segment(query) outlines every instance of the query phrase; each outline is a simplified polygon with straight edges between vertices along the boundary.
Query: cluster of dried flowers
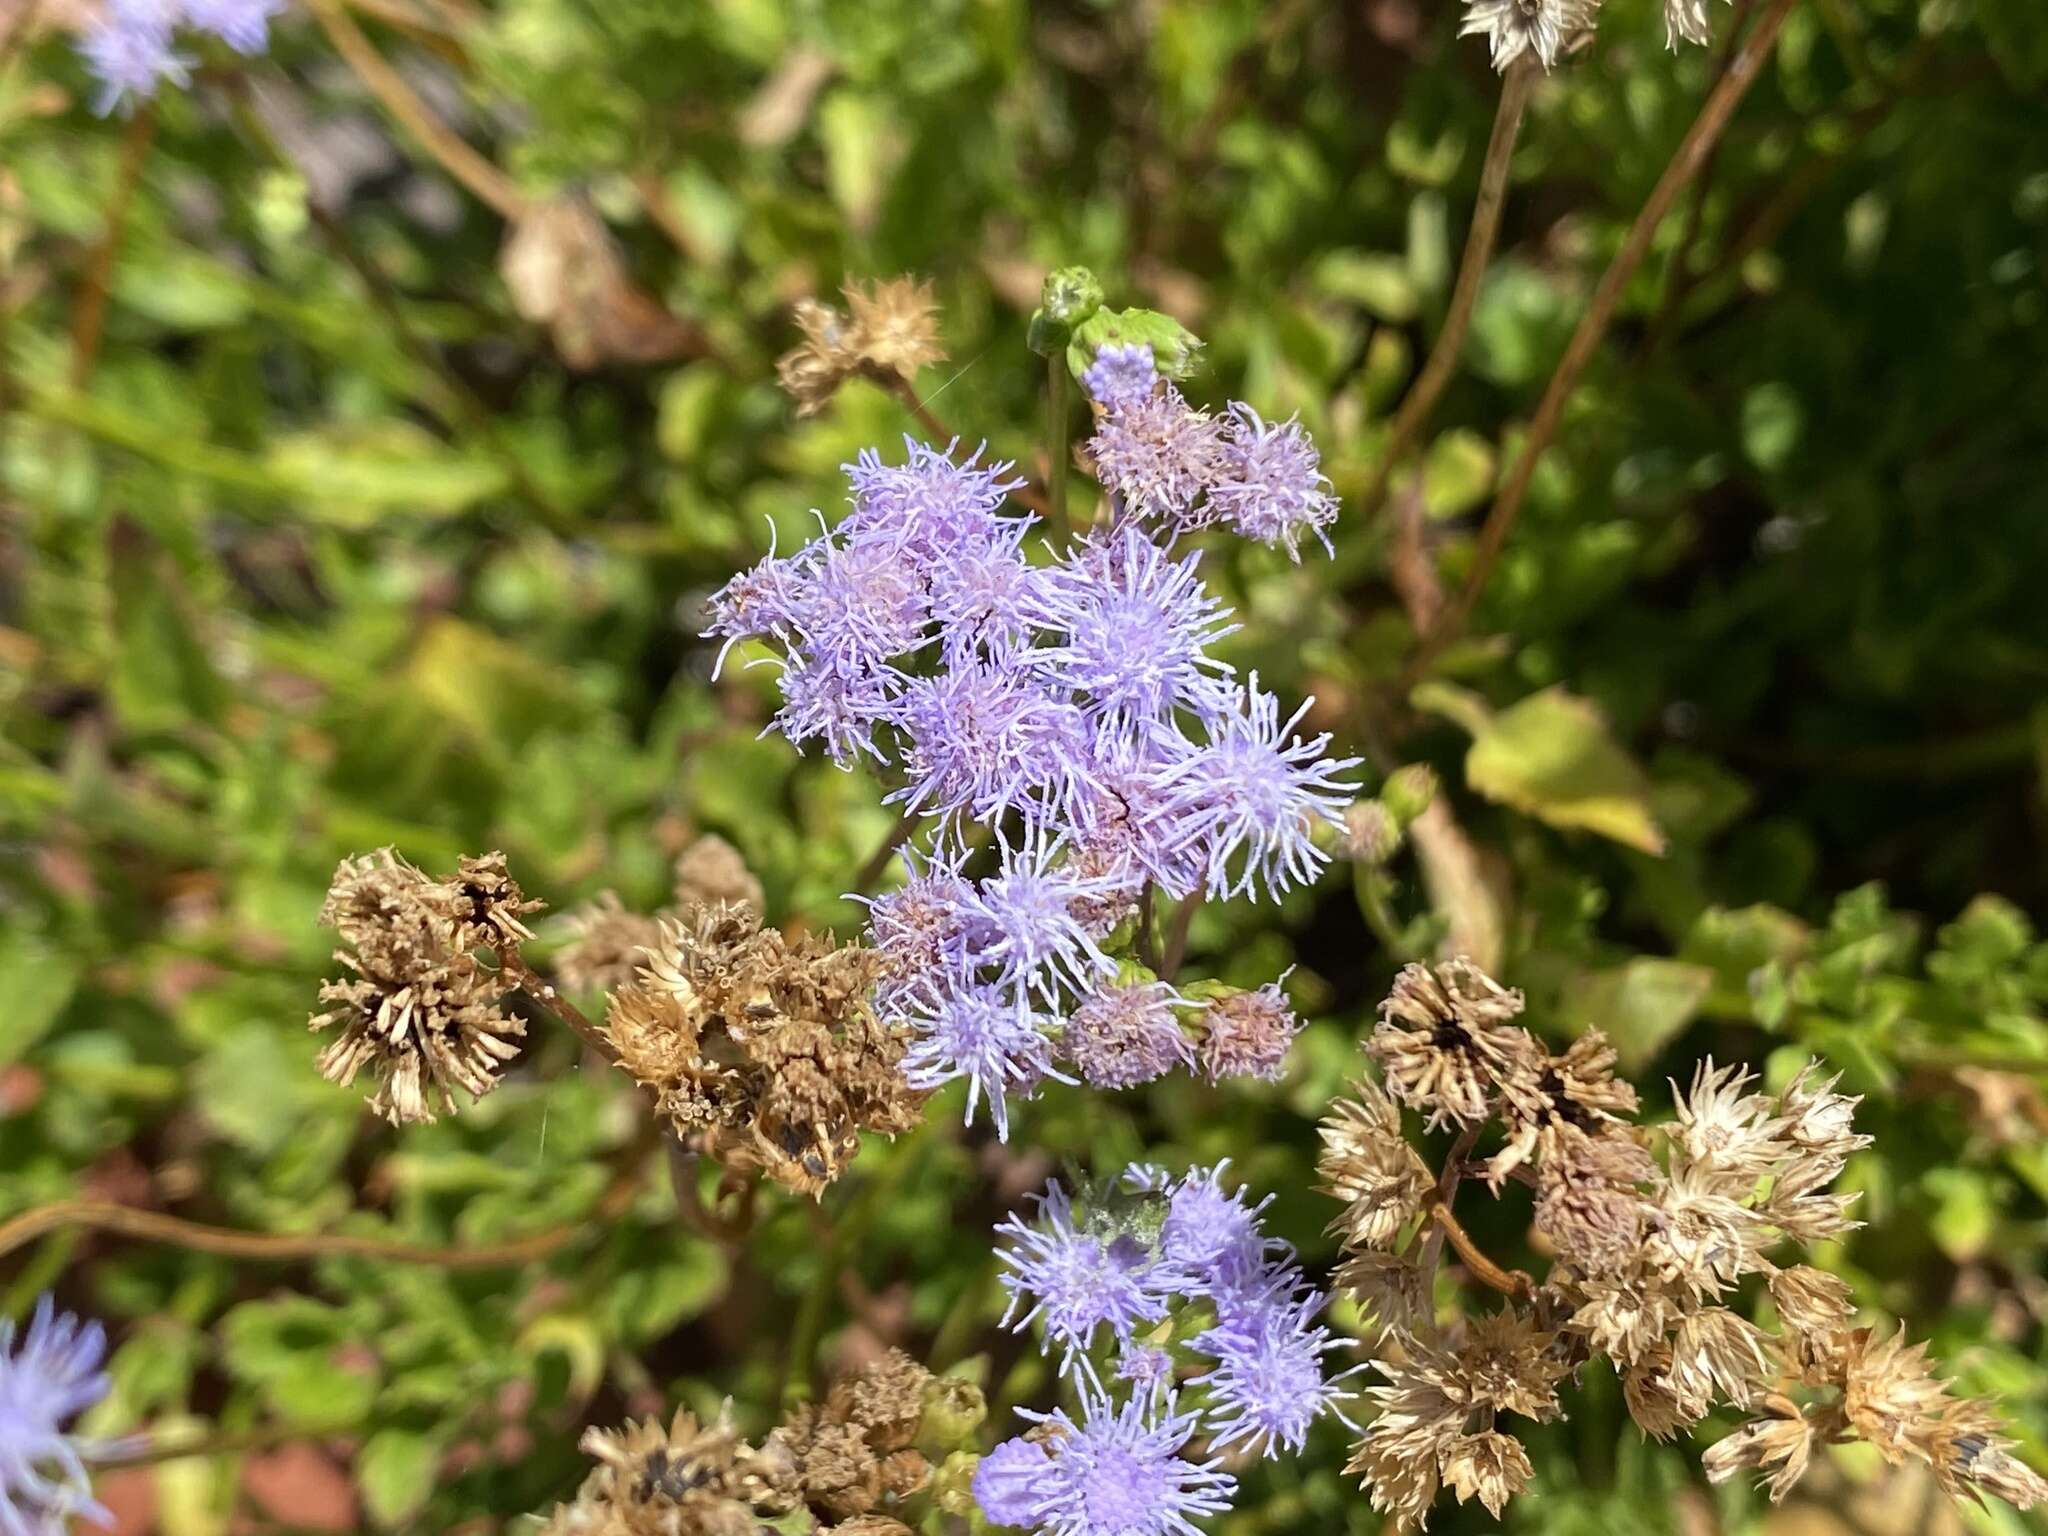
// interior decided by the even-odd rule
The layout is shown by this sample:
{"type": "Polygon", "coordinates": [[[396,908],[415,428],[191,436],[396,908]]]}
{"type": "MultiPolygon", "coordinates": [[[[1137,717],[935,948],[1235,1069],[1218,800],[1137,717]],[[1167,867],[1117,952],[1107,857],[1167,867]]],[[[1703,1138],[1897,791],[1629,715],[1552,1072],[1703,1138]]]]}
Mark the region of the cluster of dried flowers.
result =
{"type": "Polygon", "coordinates": [[[1034,1219],[1015,1216],[998,1228],[1013,1327],[1041,1326],[1044,1348],[1061,1352],[1061,1371],[1076,1378],[1080,1412],[1024,1413],[1034,1428],[995,1447],[975,1469],[973,1495],[989,1520],[1061,1536],[1156,1536],[1193,1530],[1192,1518],[1226,1510],[1236,1482],[1220,1461],[1230,1451],[1272,1458],[1303,1447],[1312,1423],[1346,1394],[1322,1362],[1340,1344],[1318,1320],[1329,1298],[1306,1282],[1290,1245],[1265,1235],[1260,1218],[1267,1202],[1251,1204],[1224,1184],[1225,1164],[1173,1177],[1157,1166],[1133,1165],[1108,1187],[1084,1192],[1079,1207],[1056,1180],[1037,1198],[1034,1219]]]}
{"type": "Polygon", "coordinates": [[[946,357],[938,332],[937,307],[928,283],[904,277],[869,284],[849,283],[843,290],[845,310],[809,298],[798,302],[793,313],[804,341],[777,360],[778,378],[802,417],[824,409],[848,377],[868,377],[885,383],[912,378],[919,369],[946,357]]]}
{"type": "Polygon", "coordinates": [[[762,924],[753,905],[690,905],[678,919],[660,921],[632,980],[612,991],[603,1026],[623,1068],[654,1096],[657,1110],[686,1143],[734,1169],[756,1168],[793,1191],[815,1195],[840,1174],[858,1150],[861,1130],[893,1135],[913,1128],[922,1116],[923,1096],[906,1082],[900,1069],[910,1038],[905,1026],[879,1022],[868,999],[881,965],[875,951],[812,934],[792,939],[762,924]]]}
{"type": "Polygon", "coordinates": [[[801,1404],[757,1446],[740,1436],[726,1411],[708,1425],[681,1409],[667,1428],[652,1420],[586,1432],[581,1446],[597,1462],[573,1501],[557,1507],[539,1536],[754,1536],[772,1522],[806,1511],[816,1536],[907,1536],[934,1493],[940,1470],[977,1428],[985,1412],[979,1389],[961,1378],[935,1376],[899,1350],[836,1382],[822,1404],[801,1404]]]}
{"type": "Polygon", "coordinates": [[[1894,1464],[1916,1458],[1955,1496],[1996,1495],[2025,1508],[2048,1497],[2048,1484],[2009,1454],[1996,1419],[1982,1404],[1950,1397],[1919,1346],[1853,1323],[1850,1290],[1837,1276],[1771,1254],[1840,1236],[1856,1225],[1831,1184],[1866,1137],[1852,1131],[1854,1103],[1809,1065],[1776,1095],[1752,1091],[1747,1073],[1704,1064],[1666,1123],[1635,1126],[1636,1092],[1613,1075],[1614,1051],[1593,1031],[1555,1055],[1515,1022],[1523,1001],[1465,960],[1403,970],[1368,1046],[1385,1086],[1366,1081],[1324,1121],[1323,1175],[1345,1209],[1333,1224],[1349,1257],[1338,1277],[1378,1323],[1382,1384],[1367,1392],[1378,1406],[1350,1461],[1380,1511],[1421,1523],[1442,1487],[1497,1514],[1531,1479],[1530,1460],[1501,1415],[1543,1422],[1564,1416],[1557,1388],[1596,1355],[1613,1362],[1632,1416],[1647,1434],[1668,1439],[1724,1404],[1755,1416],[1704,1455],[1715,1482],[1756,1469],[1777,1500],[1802,1476],[1817,1445],[1864,1438],[1894,1464]],[[1510,1178],[1534,1187],[1534,1232],[1555,1258],[1541,1283],[1500,1268],[1471,1247],[1448,1202],[1468,1166],[1497,1191],[1510,1178]],[[1500,1309],[1441,1329],[1430,1304],[1435,1265],[1448,1238],[1475,1275],[1506,1295],[1500,1309]],[[1440,1178],[1403,1134],[1401,1106],[1461,1133],[1440,1178]],[[1777,1332],[1765,1331],[1730,1307],[1749,1276],[1760,1276],[1777,1314],[1777,1332]],[[1485,1161],[1466,1162],[1490,1126],[1502,1141],[1485,1161]]]}
{"type": "MultiPolygon", "coordinates": [[[[1494,67],[1503,72],[1524,54],[1533,55],[1547,71],[1561,55],[1591,39],[1597,21],[1601,0],[1464,0],[1465,12],[1459,35],[1487,35],[1494,67]]],[[[1668,46],[1675,50],[1681,41],[1704,45],[1712,40],[1712,28],[1708,0],[1663,0],[1668,46]]]]}
{"type": "Polygon", "coordinates": [[[671,903],[649,915],[626,908],[614,891],[605,890],[594,900],[565,913],[562,921],[572,937],[552,955],[553,974],[563,986],[578,992],[607,992],[632,980],[647,951],[660,944],[663,924],[682,921],[696,908],[715,905],[748,906],[758,913],[766,912],[762,886],[730,841],[710,832],[693,838],[674,859],[671,903]]]}
{"type": "Polygon", "coordinates": [[[338,1026],[341,1032],[318,1056],[319,1071],[330,1080],[347,1086],[366,1066],[378,1080],[370,1107],[395,1124],[428,1122],[454,1107],[455,1088],[479,1098],[494,1087],[504,1063],[517,1055],[526,1024],[503,1005],[517,984],[506,958],[516,960],[520,944],[534,937],[523,920],[543,904],[524,896],[500,852],[462,859],[454,879],[435,880],[390,849],[340,862],[319,918],[344,941],[334,958],[354,974],[323,983],[318,997],[327,1006],[310,1020],[315,1032],[338,1026]]]}

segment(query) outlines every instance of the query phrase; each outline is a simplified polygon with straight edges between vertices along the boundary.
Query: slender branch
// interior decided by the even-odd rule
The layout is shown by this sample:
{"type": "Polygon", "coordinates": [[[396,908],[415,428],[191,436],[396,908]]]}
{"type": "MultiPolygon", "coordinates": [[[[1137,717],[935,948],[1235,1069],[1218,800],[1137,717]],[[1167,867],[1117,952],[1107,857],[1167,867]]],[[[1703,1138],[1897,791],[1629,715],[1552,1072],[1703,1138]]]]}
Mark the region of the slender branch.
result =
{"type": "Polygon", "coordinates": [[[1464,585],[1407,669],[1406,681],[1411,683],[1464,627],[1488,581],[1526,501],[1538,463],[1559,430],[1564,410],[1613,320],[1625,288],[1646,257],[1658,229],[1680,192],[1696,176],[1768,57],[1778,35],[1798,0],[1773,0],[1733,56],[1728,72],[1713,88],[1600,281],[1543,394],[1521,452],[1482,529],[1472,565],[1464,585]]]}
{"type": "Polygon", "coordinates": [[[107,207],[104,232],[93,253],[91,263],[73,309],[70,332],[72,354],[69,380],[72,390],[82,390],[90,382],[97,360],[115,265],[127,218],[156,129],[157,119],[153,106],[145,105],[129,122],[123,135],[115,186],[107,207]]]}
{"type": "Polygon", "coordinates": [[[310,0],[310,8],[343,59],[421,148],[465,188],[508,220],[519,220],[527,210],[526,201],[511,178],[440,121],[401,75],[384,59],[349,15],[333,0],[310,0]]]}
{"type": "Polygon", "coordinates": [[[1056,350],[1048,359],[1048,471],[1051,499],[1051,522],[1054,541],[1064,546],[1069,530],[1067,491],[1070,453],[1068,441],[1070,373],[1063,350],[1056,350]]]}
{"type": "Polygon", "coordinates": [[[542,1260],[570,1243],[599,1232],[626,1211],[637,1193],[645,1147],[636,1141],[599,1203],[596,1215],[510,1241],[472,1246],[434,1246],[357,1234],[274,1234],[223,1228],[134,1207],[93,1200],[60,1201],[28,1210],[0,1224],[0,1256],[53,1231],[85,1228],[231,1258],[279,1262],[346,1256],[451,1269],[512,1266],[542,1260]]]}
{"type": "Polygon", "coordinates": [[[862,865],[855,878],[853,892],[860,895],[870,894],[878,883],[901,847],[908,839],[919,818],[918,811],[905,809],[882,842],[862,865]]]}
{"type": "Polygon", "coordinates": [[[86,1465],[96,1470],[153,1465],[179,1460],[244,1453],[322,1436],[302,1425],[269,1425],[255,1430],[212,1433],[165,1442],[149,1439],[121,1444],[103,1454],[83,1456],[86,1465]]]}
{"type": "Polygon", "coordinates": [[[1361,498],[1360,518],[1370,518],[1382,505],[1393,476],[1419,438],[1454,373],[1498,235],[1512,158],[1538,68],[1533,56],[1525,55],[1510,66],[1503,79],[1495,117],[1482,168],[1470,228],[1447,312],[1429,356],[1400,405],[1372,480],[1361,498]]]}
{"type": "MultiPolygon", "coordinates": [[[[960,440],[960,435],[950,429],[918,394],[912,382],[893,370],[864,370],[864,374],[894,395],[911,413],[922,428],[936,441],[951,442],[960,440]]],[[[1040,516],[1051,521],[1053,517],[1052,505],[1037,488],[1027,483],[1010,492],[1012,498],[1040,516]]]]}
{"type": "Polygon", "coordinates": [[[1523,1271],[1505,1269],[1484,1253],[1456,1219],[1449,1205],[1438,1198],[1430,1202],[1429,1215],[1439,1231],[1444,1233],[1470,1273],[1488,1286],[1509,1296],[1527,1296],[1534,1292],[1533,1278],[1523,1271]]]}
{"type": "Polygon", "coordinates": [[[1201,893],[1197,891],[1189,894],[1179,902],[1170,921],[1162,959],[1161,978],[1170,982],[1179,971],[1184,960],[1192,921],[1202,901],[1201,893]]]}
{"type": "Polygon", "coordinates": [[[498,952],[499,963],[523,993],[566,1023],[594,1050],[616,1065],[619,1058],[617,1049],[603,1030],[585,1015],[552,984],[529,966],[516,948],[508,946],[498,952]]]}

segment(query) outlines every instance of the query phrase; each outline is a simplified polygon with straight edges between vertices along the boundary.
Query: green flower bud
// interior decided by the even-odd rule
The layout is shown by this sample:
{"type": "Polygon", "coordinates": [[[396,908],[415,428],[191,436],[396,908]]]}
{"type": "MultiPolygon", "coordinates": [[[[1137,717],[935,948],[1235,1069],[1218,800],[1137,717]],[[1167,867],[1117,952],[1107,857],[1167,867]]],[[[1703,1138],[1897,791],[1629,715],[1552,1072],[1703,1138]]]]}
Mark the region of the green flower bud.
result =
{"type": "Polygon", "coordinates": [[[1101,283],[1087,267],[1074,266],[1057,269],[1048,275],[1042,289],[1041,306],[1033,315],[1027,336],[1028,346],[1041,356],[1052,357],[1068,346],[1075,329],[1100,310],[1104,295],[1101,283]]]}
{"type": "Polygon", "coordinates": [[[1379,797],[1399,829],[1404,830],[1427,809],[1438,791],[1438,778],[1429,765],[1417,763],[1401,767],[1387,778],[1379,797]]]}
{"type": "Polygon", "coordinates": [[[1367,799],[1356,802],[1346,809],[1342,847],[1346,856],[1357,862],[1376,867],[1384,864],[1397,853],[1404,839],[1403,829],[1393,814],[1380,801],[1367,799]]]}
{"type": "Polygon", "coordinates": [[[985,1395],[979,1386],[963,1377],[948,1375],[931,1378],[924,1389],[918,1439],[921,1445],[933,1451],[950,1451],[967,1441],[985,1420],[987,1413],[985,1395]]]}
{"type": "Polygon", "coordinates": [[[930,1485],[933,1507],[946,1514],[970,1518],[977,1518],[980,1512],[972,1491],[972,1480],[978,1468],[980,1454],[969,1451],[958,1451],[948,1456],[939,1467],[930,1485]]]}

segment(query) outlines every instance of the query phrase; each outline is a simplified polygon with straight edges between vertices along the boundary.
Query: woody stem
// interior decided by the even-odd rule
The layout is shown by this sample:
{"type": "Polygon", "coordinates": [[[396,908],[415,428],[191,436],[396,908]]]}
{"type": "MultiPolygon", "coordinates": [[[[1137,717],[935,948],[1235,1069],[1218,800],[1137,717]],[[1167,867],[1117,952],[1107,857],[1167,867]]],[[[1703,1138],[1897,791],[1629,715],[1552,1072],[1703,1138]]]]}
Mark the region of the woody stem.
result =
{"type": "Polygon", "coordinates": [[[533,970],[524,960],[517,948],[507,945],[499,951],[499,964],[524,994],[567,1024],[593,1049],[609,1061],[616,1063],[619,1054],[611,1041],[599,1027],[563,996],[553,984],[533,970]]]}
{"type": "Polygon", "coordinates": [[[1504,1269],[1481,1250],[1452,1213],[1449,1204],[1439,1196],[1430,1201],[1429,1215],[1474,1276],[1486,1285],[1510,1297],[1531,1294],[1534,1282],[1527,1273],[1504,1269]]]}

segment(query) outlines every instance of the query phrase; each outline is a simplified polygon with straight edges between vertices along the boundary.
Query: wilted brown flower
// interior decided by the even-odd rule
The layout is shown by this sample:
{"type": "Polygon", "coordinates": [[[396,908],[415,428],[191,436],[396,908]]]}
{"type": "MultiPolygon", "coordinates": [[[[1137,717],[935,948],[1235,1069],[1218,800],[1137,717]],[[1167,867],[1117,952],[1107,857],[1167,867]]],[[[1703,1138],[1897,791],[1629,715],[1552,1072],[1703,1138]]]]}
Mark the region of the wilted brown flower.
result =
{"type": "Polygon", "coordinates": [[[1711,1307],[1689,1312],[1681,1318],[1672,1340],[1670,1377],[1681,1398],[1705,1409],[1717,1401],[1747,1408],[1772,1373],[1771,1359],[1766,1351],[1766,1336],[1754,1325],[1725,1308],[1711,1307]]]}
{"type": "Polygon", "coordinates": [[[812,299],[798,300],[793,314],[804,341],[777,361],[778,378],[795,402],[800,417],[821,411],[847,377],[858,374],[909,379],[921,368],[945,357],[938,335],[937,309],[928,285],[907,277],[866,285],[849,284],[843,291],[850,314],[812,299]]]}
{"type": "Polygon", "coordinates": [[[1372,1363],[1387,1379],[1385,1384],[1367,1389],[1366,1395],[1378,1403],[1378,1412],[1367,1426],[1344,1470],[1362,1479],[1374,1509],[1403,1522],[1424,1520],[1441,1484],[1444,1458],[1461,1435],[1470,1409],[1453,1360],[1424,1346],[1410,1343],[1405,1360],[1378,1359],[1372,1363]]]}
{"type": "Polygon", "coordinates": [[[1469,960],[1455,959],[1436,966],[1409,964],[1399,973],[1366,1049],[1382,1068],[1388,1090],[1403,1103],[1424,1113],[1432,1130],[1447,1119],[1465,1127],[1484,1121],[1504,1079],[1519,1069],[1526,1070],[1537,1048],[1527,1032],[1511,1024],[1523,1007],[1521,993],[1502,988],[1469,960]]]}
{"type": "Polygon", "coordinates": [[[1649,1210],[1641,1190],[1658,1175],[1653,1158],[1624,1134],[1561,1137],[1546,1156],[1538,1175],[1534,1227],[1583,1276],[1611,1276],[1627,1270],[1640,1256],[1649,1210]]]}
{"type": "Polygon", "coordinates": [[[575,991],[610,991],[629,981],[644,959],[644,952],[661,939],[660,919],[627,910],[613,891],[603,891],[592,901],[564,915],[563,922],[573,936],[553,956],[553,974],[563,986],[575,991]]]}
{"type": "Polygon", "coordinates": [[[1196,1047],[1198,1065],[1211,1082],[1242,1075],[1276,1082],[1283,1074],[1287,1051],[1302,1025],[1278,983],[1268,983],[1254,990],[1237,992],[1211,1001],[1199,1016],[1201,1034],[1196,1047]]]}
{"type": "Polygon", "coordinates": [[[673,874],[675,908],[684,912],[694,906],[747,905],[757,913],[766,912],[762,884],[748,868],[738,850],[724,838],[710,832],[693,839],[676,858],[673,874]]]}
{"type": "Polygon", "coordinates": [[[861,1130],[895,1135],[917,1124],[923,1098],[905,1085],[896,1067],[908,1043],[901,1028],[879,1024],[867,1001],[880,962],[872,950],[810,936],[792,940],[762,925],[751,907],[698,908],[684,921],[667,923],[634,981],[613,993],[604,1026],[625,1070],[651,1091],[677,1130],[732,1167],[756,1167],[793,1190],[816,1195],[838,1175],[857,1152],[861,1130]]]}
{"type": "Polygon", "coordinates": [[[1352,1253],[1340,1267],[1335,1277],[1338,1288],[1355,1299],[1379,1330],[1409,1337],[1428,1329],[1431,1311],[1420,1266],[1414,1257],[1367,1250],[1352,1253]]]}
{"type": "Polygon", "coordinates": [[[1490,1410],[1511,1412],[1541,1422],[1558,1418],[1560,1408],[1555,1386],[1567,1374],[1568,1364],[1551,1349],[1556,1335],[1537,1328],[1530,1314],[1512,1306],[1467,1321],[1464,1340],[1456,1351],[1456,1365],[1467,1397],[1476,1405],[1490,1410]]]}
{"type": "Polygon", "coordinates": [[[1944,1382],[1934,1377],[1928,1365],[1926,1342],[1907,1346],[1903,1329],[1879,1339],[1872,1328],[1859,1328],[1848,1334],[1840,1361],[1843,1412],[1854,1431],[1896,1466],[1917,1450],[1922,1456],[1941,1415],[1953,1406],[1944,1382]]]}
{"type": "Polygon", "coordinates": [[[1353,1086],[1354,1099],[1337,1101],[1319,1130],[1324,1144],[1318,1165],[1328,1193],[1345,1204],[1345,1209],[1331,1224],[1330,1231],[1343,1234],[1347,1246],[1382,1249],[1390,1246],[1433,1191],[1436,1181],[1413,1147],[1403,1137],[1399,1110],[1379,1085],[1363,1079],[1353,1086]]]}
{"type": "Polygon", "coordinates": [[[1793,1266],[1772,1271],[1767,1284],[1783,1331],[1793,1344],[1798,1362],[1809,1369],[1834,1352],[1836,1336],[1847,1326],[1853,1311],[1850,1286],[1838,1276],[1809,1266],[1793,1266]]]}
{"type": "Polygon", "coordinates": [[[1460,1502],[1467,1502],[1476,1497],[1498,1520],[1509,1497],[1525,1488],[1533,1473],[1526,1451],[1515,1437],[1492,1429],[1456,1438],[1444,1453],[1442,1476],[1460,1502]]]}
{"type": "Polygon", "coordinates": [[[794,1511],[798,1501],[794,1470],[787,1461],[746,1444],[724,1415],[704,1427],[688,1412],[680,1409],[666,1431],[657,1421],[630,1422],[618,1430],[590,1429],[580,1447],[598,1461],[571,1504],[559,1506],[544,1526],[541,1536],[754,1536],[763,1520],[794,1511]]]}
{"type": "Polygon", "coordinates": [[[346,942],[334,957],[354,975],[322,983],[318,999],[328,1006],[309,1021],[315,1032],[339,1025],[341,1033],[317,1058],[321,1073],[344,1086],[367,1066],[379,1080],[370,1107],[396,1124],[424,1122],[453,1107],[455,1089],[479,1098],[493,1088],[504,1063],[517,1055],[525,1023],[501,1007],[512,986],[501,968],[486,968],[473,952],[480,948],[510,947],[531,936],[521,918],[541,905],[523,896],[499,853],[463,859],[455,881],[436,881],[389,849],[340,862],[319,916],[346,942]]]}
{"type": "Polygon", "coordinates": [[[2008,1452],[2012,1442],[2002,1433],[2003,1422],[1980,1402],[1962,1401],[1950,1404],[1924,1436],[1926,1454],[1939,1485],[1953,1497],[1976,1502],[1987,1492],[2022,1510],[2048,1501],[2048,1482],[2008,1452]]]}
{"type": "Polygon", "coordinates": [[[933,1380],[930,1372],[901,1349],[892,1349],[884,1356],[834,1384],[826,1401],[829,1414],[858,1427],[873,1450],[885,1454],[906,1449],[916,1440],[925,1409],[925,1392],[933,1380]]]}
{"type": "Polygon", "coordinates": [[[1632,1419],[1645,1433],[1659,1440],[1670,1440],[1679,1430],[1698,1422],[1708,1407],[1681,1393],[1671,1377],[1672,1353],[1670,1346],[1660,1343],[1643,1352],[1621,1375],[1624,1398],[1632,1419]]]}
{"type": "Polygon", "coordinates": [[[1589,1028],[1565,1052],[1541,1062],[1520,1062],[1500,1080],[1501,1117],[1509,1133],[1506,1146],[1486,1166],[1487,1179],[1496,1188],[1518,1167],[1532,1159],[1539,1163],[1587,1137],[1602,1137],[1609,1128],[1621,1124],[1619,1116],[1636,1112],[1639,1103],[1634,1088],[1612,1075],[1617,1055],[1603,1033],[1589,1028]]]}
{"type": "Polygon", "coordinates": [[[1765,1484],[1773,1503],[1780,1502],[1807,1470],[1814,1441],[1813,1429],[1804,1416],[1796,1413],[1751,1421],[1712,1446],[1703,1454],[1702,1463],[1710,1482],[1723,1483],[1745,1468],[1765,1472],[1765,1484]]]}

